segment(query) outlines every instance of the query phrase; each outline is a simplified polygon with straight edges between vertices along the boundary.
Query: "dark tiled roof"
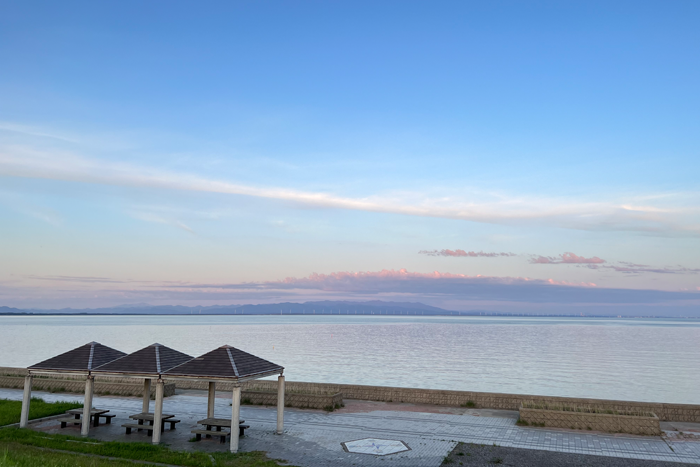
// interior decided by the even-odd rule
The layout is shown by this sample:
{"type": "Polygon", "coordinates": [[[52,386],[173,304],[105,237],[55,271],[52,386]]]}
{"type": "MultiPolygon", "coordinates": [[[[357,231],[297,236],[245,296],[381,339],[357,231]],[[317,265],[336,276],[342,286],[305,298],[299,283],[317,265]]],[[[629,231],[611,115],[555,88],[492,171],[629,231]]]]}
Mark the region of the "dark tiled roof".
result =
{"type": "Polygon", "coordinates": [[[224,378],[242,378],[259,374],[278,371],[283,371],[283,367],[230,346],[223,346],[170,370],[166,372],[166,375],[213,377],[224,378]]]}
{"type": "Polygon", "coordinates": [[[149,374],[154,376],[194,358],[190,356],[165,346],[156,343],[101,366],[94,371],[97,372],[149,374]]]}
{"type": "Polygon", "coordinates": [[[127,355],[123,352],[103,345],[96,342],[92,342],[44,361],[36,364],[29,367],[29,369],[42,369],[74,371],[88,371],[127,355]]]}

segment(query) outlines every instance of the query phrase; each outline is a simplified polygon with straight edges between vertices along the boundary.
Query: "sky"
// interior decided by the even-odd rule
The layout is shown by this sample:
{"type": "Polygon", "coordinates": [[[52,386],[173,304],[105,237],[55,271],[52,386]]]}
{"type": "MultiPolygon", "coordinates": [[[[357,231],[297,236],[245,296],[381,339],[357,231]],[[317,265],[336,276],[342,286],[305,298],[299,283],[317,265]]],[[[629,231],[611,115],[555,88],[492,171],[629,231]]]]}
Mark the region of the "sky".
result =
{"type": "Polygon", "coordinates": [[[327,299],[417,301],[454,310],[516,312],[673,310],[679,314],[700,314],[700,60],[699,2],[366,1],[325,2],[135,2],[0,2],[0,305],[24,308],[99,307],[135,303],[196,305],[293,302],[327,299]]]}

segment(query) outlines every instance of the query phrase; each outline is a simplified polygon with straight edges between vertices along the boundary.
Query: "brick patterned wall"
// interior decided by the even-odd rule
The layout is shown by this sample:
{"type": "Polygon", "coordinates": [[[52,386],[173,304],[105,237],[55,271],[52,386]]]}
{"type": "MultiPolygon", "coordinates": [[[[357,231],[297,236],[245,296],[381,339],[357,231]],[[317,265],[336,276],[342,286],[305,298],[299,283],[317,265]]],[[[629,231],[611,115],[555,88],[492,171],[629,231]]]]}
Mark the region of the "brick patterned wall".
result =
{"type": "Polygon", "coordinates": [[[585,413],[524,408],[520,407],[520,419],[531,424],[542,424],[546,427],[553,427],[600,431],[614,433],[626,433],[638,435],[657,436],[661,434],[659,420],[656,416],[648,417],[617,415],[585,413]]]}

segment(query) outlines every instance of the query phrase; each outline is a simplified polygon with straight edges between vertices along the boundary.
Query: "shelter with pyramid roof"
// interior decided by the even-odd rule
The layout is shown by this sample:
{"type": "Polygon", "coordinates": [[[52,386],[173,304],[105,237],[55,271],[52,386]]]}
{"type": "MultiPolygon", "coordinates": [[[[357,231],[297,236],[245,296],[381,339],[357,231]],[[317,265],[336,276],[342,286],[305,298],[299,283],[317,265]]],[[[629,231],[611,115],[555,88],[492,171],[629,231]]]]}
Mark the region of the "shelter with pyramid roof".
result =
{"type": "Polygon", "coordinates": [[[256,379],[276,374],[282,374],[284,368],[276,364],[228,345],[224,345],[199,357],[197,357],[164,372],[165,376],[172,377],[205,379],[211,381],[230,381],[234,380],[240,382],[247,380],[256,379]]]}
{"type": "Polygon", "coordinates": [[[166,371],[181,364],[193,359],[193,357],[161,344],[155,343],[144,348],[104,364],[94,369],[94,374],[112,374],[120,376],[135,377],[147,377],[158,378],[166,371]]]}
{"type": "Polygon", "coordinates": [[[73,372],[81,374],[87,374],[93,369],[127,355],[126,353],[120,351],[96,342],[91,342],[64,353],[48,359],[28,367],[29,373],[62,373],[73,372]]]}
{"type": "MultiPolygon", "coordinates": [[[[240,416],[240,402],[241,390],[240,383],[269,376],[278,375],[277,430],[278,435],[283,432],[285,380],[283,375],[284,367],[236,348],[229,345],[224,345],[164,372],[163,376],[172,379],[191,379],[208,381],[209,388],[207,414],[207,419],[215,420],[214,407],[216,391],[216,382],[228,382],[233,384],[231,421],[238,420],[240,416]]],[[[237,452],[238,446],[238,437],[232,434],[230,452],[237,452]]],[[[231,433],[235,431],[232,424],[231,433]]]]}
{"type": "Polygon", "coordinates": [[[34,374],[77,374],[86,376],[86,386],[83,419],[81,425],[81,434],[87,436],[89,432],[94,384],[94,379],[90,373],[96,368],[120,358],[127,354],[120,351],[93,341],[89,343],[58,355],[28,367],[28,373],[25,379],[23,401],[20,420],[20,428],[28,427],[28,422],[33,378],[34,374]]]}
{"type": "MultiPolygon", "coordinates": [[[[86,375],[86,384],[81,433],[84,437],[89,434],[95,376],[106,376],[144,379],[144,386],[142,412],[129,417],[139,420],[139,424],[124,424],[124,428],[143,427],[140,421],[147,420],[152,421],[148,431],[152,433],[152,444],[159,444],[163,429],[163,412],[164,378],[207,381],[209,392],[207,419],[197,422],[203,425],[231,426],[230,450],[235,453],[238,449],[238,432],[237,427],[240,417],[241,383],[249,380],[278,375],[277,434],[283,433],[285,379],[283,373],[284,367],[228,345],[221,346],[196,358],[161,344],[156,343],[129,354],[92,342],[28,367],[25,385],[20,426],[27,427],[33,374],[40,373],[56,373],[86,375]],[[232,389],[231,419],[215,419],[214,406],[217,382],[231,383],[232,389]],[[154,413],[150,412],[151,382],[156,380],[154,413]],[[225,425],[216,425],[223,421],[225,425]]],[[[209,433],[209,428],[197,431],[209,433]]]]}

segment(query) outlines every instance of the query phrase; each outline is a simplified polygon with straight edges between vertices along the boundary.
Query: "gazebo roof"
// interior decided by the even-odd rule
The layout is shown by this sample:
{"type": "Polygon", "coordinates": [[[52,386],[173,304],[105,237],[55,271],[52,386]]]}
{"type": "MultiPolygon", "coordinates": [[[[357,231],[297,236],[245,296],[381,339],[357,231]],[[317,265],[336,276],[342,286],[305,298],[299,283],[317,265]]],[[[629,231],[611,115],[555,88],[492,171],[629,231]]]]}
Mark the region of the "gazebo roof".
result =
{"type": "Polygon", "coordinates": [[[159,375],[170,369],[187,361],[192,359],[193,357],[163,345],[156,343],[101,366],[93,371],[97,373],[113,373],[134,374],[159,375]]]}
{"type": "Polygon", "coordinates": [[[87,372],[126,355],[125,353],[96,342],[91,342],[87,344],[28,367],[29,370],[75,371],[83,371],[87,372]]]}
{"type": "Polygon", "coordinates": [[[239,379],[259,377],[269,374],[282,373],[284,367],[233,347],[225,345],[164,372],[167,376],[227,379],[239,379]]]}

